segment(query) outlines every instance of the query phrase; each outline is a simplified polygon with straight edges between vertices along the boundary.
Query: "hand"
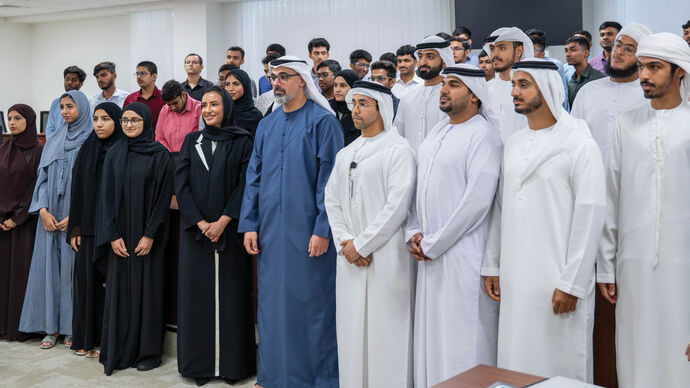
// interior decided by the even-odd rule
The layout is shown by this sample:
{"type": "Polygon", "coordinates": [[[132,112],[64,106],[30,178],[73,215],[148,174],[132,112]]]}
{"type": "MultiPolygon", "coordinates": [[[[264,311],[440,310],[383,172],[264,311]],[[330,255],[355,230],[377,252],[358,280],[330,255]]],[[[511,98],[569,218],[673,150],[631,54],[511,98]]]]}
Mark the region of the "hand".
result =
{"type": "Polygon", "coordinates": [[[578,299],[577,297],[564,292],[558,289],[555,289],[552,297],[553,311],[556,314],[568,313],[574,311],[575,311],[578,299]]]}
{"type": "Polygon", "coordinates": [[[47,208],[41,208],[39,212],[39,214],[43,223],[45,230],[49,232],[53,232],[53,231],[57,230],[57,225],[58,223],[56,219],[52,214],[48,212],[47,208]]]}
{"type": "Polygon", "coordinates": [[[203,235],[206,235],[206,233],[208,230],[211,224],[204,220],[200,220],[202,221],[197,222],[197,226],[203,235]]]}
{"type": "Polygon", "coordinates": [[[344,247],[342,251],[343,255],[345,256],[349,263],[353,264],[357,266],[367,266],[371,263],[372,255],[370,255],[366,258],[361,256],[356,250],[353,243],[353,240],[347,240],[340,243],[340,245],[344,247]]]}
{"type": "Polygon", "coordinates": [[[127,252],[124,241],[121,237],[120,239],[112,241],[111,243],[111,247],[115,254],[119,256],[125,258],[130,256],[127,252]]]}
{"type": "Polygon", "coordinates": [[[11,219],[6,219],[3,224],[6,229],[6,231],[8,231],[16,227],[18,225],[11,219]]]}
{"type": "Polygon", "coordinates": [[[414,259],[421,261],[431,261],[431,259],[425,256],[421,247],[421,242],[424,236],[420,233],[416,233],[410,240],[410,247],[407,248],[411,253],[414,259]]]}
{"type": "Polygon", "coordinates": [[[152,247],[154,240],[150,238],[143,236],[140,240],[137,246],[134,251],[134,253],[138,256],[145,256],[149,254],[152,248],[152,247]]]}
{"type": "Polygon", "coordinates": [[[66,232],[68,227],[69,217],[67,217],[65,218],[57,224],[56,223],[56,228],[63,232],[66,232]]]}
{"type": "Polygon", "coordinates": [[[0,229],[4,231],[8,231],[11,229],[9,229],[6,227],[5,227],[4,223],[0,223],[0,229]]]}
{"type": "Polygon", "coordinates": [[[598,283],[599,288],[603,297],[609,302],[614,305],[617,301],[616,288],[616,284],[614,283],[598,283]]]}
{"type": "Polygon", "coordinates": [[[308,249],[309,257],[317,257],[323,255],[327,251],[329,243],[329,238],[315,235],[312,235],[310,239],[308,249]]]}
{"type": "Polygon", "coordinates": [[[489,297],[495,301],[500,302],[500,282],[498,276],[486,276],[484,279],[484,284],[485,290],[489,297]]]}
{"type": "Polygon", "coordinates": [[[210,239],[213,243],[217,242],[227,226],[227,225],[231,220],[230,216],[224,215],[220,217],[220,219],[215,222],[209,224],[209,227],[205,233],[206,237],[210,239]]]}
{"type": "Polygon", "coordinates": [[[75,252],[78,252],[78,248],[81,244],[81,236],[75,236],[77,237],[72,237],[70,241],[70,244],[75,252]]]}
{"type": "Polygon", "coordinates": [[[245,232],[244,237],[244,246],[248,254],[252,255],[256,255],[260,252],[258,242],[258,232],[245,232]]]}

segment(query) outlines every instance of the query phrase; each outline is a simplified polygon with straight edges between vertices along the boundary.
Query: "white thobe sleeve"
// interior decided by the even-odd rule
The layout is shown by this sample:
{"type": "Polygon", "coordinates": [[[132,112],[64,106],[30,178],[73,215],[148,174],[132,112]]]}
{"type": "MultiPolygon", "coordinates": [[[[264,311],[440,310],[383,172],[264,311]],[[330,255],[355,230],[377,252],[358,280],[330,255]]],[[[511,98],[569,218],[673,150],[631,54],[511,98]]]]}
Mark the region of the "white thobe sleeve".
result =
{"type": "Polygon", "coordinates": [[[492,210],[489,233],[484,256],[480,273],[483,276],[499,276],[500,262],[501,234],[502,202],[504,186],[503,166],[504,162],[503,158],[504,154],[502,152],[501,163],[501,171],[492,210]]]}
{"type": "Polygon", "coordinates": [[[622,152],[620,144],[620,139],[621,129],[617,120],[612,141],[608,151],[608,163],[606,171],[606,178],[607,206],[605,223],[597,255],[597,272],[596,277],[598,283],[615,283],[616,257],[618,238],[618,221],[620,190],[621,168],[621,160],[622,152]]]}
{"type": "Polygon", "coordinates": [[[418,233],[422,233],[422,229],[419,222],[417,208],[416,204],[417,198],[416,191],[414,191],[412,199],[410,209],[405,228],[405,240],[406,244],[410,242],[411,238],[418,233]]]}
{"type": "Polygon", "coordinates": [[[570,172],[571,185],[574,195],[574,202],[573,213],[568,240],[565,266],[558,282],[557,288],[564,292],[582,299],[587,296],[594,271],[595,256],[599,243],[605,220],[606,188],[604,169],[600,151],[593,139],[589,139],[575,150],[575,159],[570,172]]]}
{"type": "Polygon", "coordinates": [[[336,252],[340,255],[343,248],[340,244],[341,242],[355,239],[346,223],[343,209],[340,203],[339,191],[344,190],[349,190],[345,187],[341,187],[342,185],[338,178],[340,169],[342,169],[342,163],[336,162],[325,188],[324,199],[324,203],[335,246],[336,252]]]}
{"type": "Polygon", "coordinates": [[[411,150],[406,147],[399,152],[394,153],[390,162],[386,177],[381,177],[387,184],[388,188],[386,201],[383,207],[361,233],[355,239],[353,243],[356,250],[361,256],[366,257],[387,243],[404,224],[407,217],[415,188],[416,178],[416,171],[415,160],[411,150]]]}
{"type": "MultiPolygon", "coordinates": [[[[449,193],[448,201],[457,201],[457,205],[443,226],[433,234],[425,234],[421,242],[422,250],[427,257],[434,259],[441,257],[444,253],[458,241],[473,231],[482,223],[491,208],[496,192],[500,170],[501,149],[500,142],[494,141],[488,136],[483,136],[472,149],[472,153],[469,157],[467,167],[467,183],[464,193],[459,197],[452,197],[457,193],[449,193]]],[[[437,189],[442,190],[441,186],[437,189]]]]}
{"type": "Polygon", "coordinates": [[[407,102],[405,98],[400,100],[397,113],[395,116],[393,125],[395,126],[398,132],[401,136],[405,138],[405,119],[406,113],[409,108],[407,102]]]}

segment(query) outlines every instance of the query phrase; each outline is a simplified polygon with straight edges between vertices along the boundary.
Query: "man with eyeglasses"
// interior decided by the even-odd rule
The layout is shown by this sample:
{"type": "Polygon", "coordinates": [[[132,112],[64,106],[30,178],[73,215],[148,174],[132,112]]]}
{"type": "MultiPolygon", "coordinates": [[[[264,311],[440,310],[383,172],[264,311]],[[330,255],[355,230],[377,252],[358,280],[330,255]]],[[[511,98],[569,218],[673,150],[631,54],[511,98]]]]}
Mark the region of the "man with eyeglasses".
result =
{"type": "Polygon", "coordinates": [[[260,340],[258,350],[257,385],[261,387],[338,387],[338,372],[335,317],[336,248],[330,238],[331,234],[324,203],[324,190],[338,151],[344,146],[343,130],[328,102],[313,81],[310,68],[306,61],[293,56],[284,56],[271,62],[268,80],[272,83],[276,106],[272,112],[261,120],[256,131],[253,150],[246,172],[246,183],[238,228],[238,233],[244,233],[244,247],[250,255],[257,255],[258,307],[258,329],[260,340]]]}
{"type": "Polygon", "coordinates": [[[190,53],[185,58],[184,67],[187,74],[187,80],[181,83],[181,84],[187,94],[197,101],[201,101],[205,89],[213,85],[213,83],[201,77],[201,72],[204,67],[202,57],[195,53],[190,53]]]}
{"type": "MultiPolygon", "coordinates": [[[[395,85],[396,79],[396,68],[390,61],[376,61],[371,64],[370,69],[371,73],[370,80],[383,85],[390,90],[395,85]]],[[[396,117],[400,101],[401,100],[392,93],[391,96],[393,103],[393,120],[396,117]]]]}
{"type": "Polygon", "coordinates": [[[140,90],[130,94],[125,100],[123,104],[123,109],[129,104],[135,102],[142,102],[149,108],[152,118],[152,129],[155,131],[159,115],[162,108],[165,104],[161,97],[161,91],[157,88],[155,84],[157,77],[157,67],[152,61],[142,61],[137,66],[134,75],[139,86],[140,90]]]}
{"type": "Polygon", "coordinates": [[[360,80],[365,78],[364,77],[368,74],[370,65],[372,61],[372,55],[365,50],[359,49],[353,51],[350,55],[350,68],[355,71],[358,75],[360,80]]]}
{"type": "Polygon", "coordinates": [[[456,37],[450,38],[450,46],[453,52],[455,64],[465,63],[467,59],[470,52],[470,46],[468,42],[456,37]]]}
{"type": "Polygon", "coordinates": [[[573,117],[585,120],[590,128],[592,136],[600,148],[605,166],[608,159],[607,155],[613,136],[616,118],[622,113],[641,106],[647,103],[638,81],[638,69],[636,52],[638,43],[646,36],[651,34],[651,30],[647,26],[633,22],[621,29],[616,38],[610,55],[606,65],[607,72],[611,76],[590,82],[581,88],[573,105],[571,113],[573,117]]]}
{"type": "Polygon", "coordinates": [[[316,74],[318,81],[319,88],[321,89],[323,95],[326,99],[330,100],[334,98],[334,88],[335,74],[341,71],[341,66],[337,61],[328,59],[323,61],[318,65],[316,70],[316,74]]]}

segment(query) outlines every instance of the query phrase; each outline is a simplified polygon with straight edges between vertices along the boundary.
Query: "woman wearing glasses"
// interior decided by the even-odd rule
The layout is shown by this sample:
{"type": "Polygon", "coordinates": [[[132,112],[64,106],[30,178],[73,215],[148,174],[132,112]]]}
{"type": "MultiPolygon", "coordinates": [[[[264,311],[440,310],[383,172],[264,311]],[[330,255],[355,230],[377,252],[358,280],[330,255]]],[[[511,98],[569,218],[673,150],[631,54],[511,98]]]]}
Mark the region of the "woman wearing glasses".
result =
{"type": "Polygon", "coordinates": [[[142,103],[134,102],[124,108],[121,121],[125,137],[110,148],[104,160],[97,214],[96,233],[96,246],[108,249],[105,303],[100,356],[106,375],[110,375],[114,370],[135,367],[142,372],[160,366],[164,335],[164,256],[167,237],[168,211],[173,190],[173,164],[167,149],[153,139],[152,122],[150,110],[142,103]]]}

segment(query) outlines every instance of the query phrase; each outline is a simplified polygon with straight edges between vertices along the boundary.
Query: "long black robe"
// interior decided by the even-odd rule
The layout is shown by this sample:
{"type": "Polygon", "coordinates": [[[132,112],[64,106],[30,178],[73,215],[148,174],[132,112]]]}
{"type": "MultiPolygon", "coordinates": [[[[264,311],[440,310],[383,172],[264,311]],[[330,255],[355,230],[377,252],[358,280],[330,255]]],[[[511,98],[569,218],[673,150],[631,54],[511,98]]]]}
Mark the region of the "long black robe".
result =
{"type": "Polygon", "coordinates": [[[181,148],[175,178],[176,194],[181,216],[178,286],[178,370],[183,377],[202,379],[220,377],[232,380],[242,380],[256,374],[256,353],[253,317],[253,292],[252,260],[243,247],[242,235],[236,232],[245,183],[245,175],[253,144],[251,135],[242,129],[232,127],[232,101],[226,93],[223,128],[207,127],[201,132],[188,133],[181,148]],[[218,242],[213,244],[196,226],[198,221],[216,222],[223,214],[232,218],[218,242]],[[211,140],[216,142],[215,151],[211,151],[211,140]]]}
{"type": "MultiPolygon", "coordinates": [[[[358,138],[361,134],[361,131],[355,128],[351,113],[345,101],[337,101],[334,99],[330,99],[329,104],[334,111],[343,129],[344,141],[344,146],[348,145],[358,138]]],[[[350,69],[345,69],[338,73],[335,78],[342,77],[351,88],[353,87],[355,81],[360,80],[356,72],[350,69]]]]}
{"type": "Polygon", "coordinates": [[[102,173],[96,230],[96,244],[107,248],[106,291],[100,357],[106,375],[110,375],[114,370],[133,367],[141,363],[160,364],[165,331],[165,310],[164,280],[165,251],[168,233],[167,229],[169,208],[173,190],[173,164],[167,149],[153,140],[150,111],[143,103],[133,103],[124,108],[123,112],[132,110],[144,118],[144,131],[138,138],[126,138],[113,145],[107,153],[102,173]],[[134,251],[140,239],[145,236],[153,239],[152,249],[147,256],[136,256],[134,251]],[[125,258],[115,255],[110,246],[110,242],[123,238],[129,257],[125,258]]]}
{"type": "Polygon", "coordinates": [[[26,340],[28,335],[18,331],[26,287],[30,268],[36,230],[37,216],[28,213],[37,176],[36,172],[39,164],[43,147],[37,142],[36,135],[35,112],[27,105],[19,104],[10,108],[7,112],[16,112],[26,119],[27,125],[25,131],[0,146],[0,223],[4,223],[6,219],[11,219],[18,225],[8,232],[0,229],[0,337],[9,340],[26,340]]]}
{"type": "Polygon", "coordinates": [[[104,257],[107,252],[104,246],[97,250],[94,241],[96,214],[102,169],[107,150],[117,141],[125,137],[120,125],[121,111],[116,104],[109,102],[98,104],[94,110],[103,109],[114,122],[114,131],[108,139],[99,139],[94,131],[82,145],[76,158],[73,170],[69,220],[67,238],[69,243],[72,237],[80,236],[81,243],[75,257],[73,280],[72,350],[92,350],[100,344],[103,314],[105,271],[104,257]],[[97,270],[97,263],[101,268],[97,270]]]}

